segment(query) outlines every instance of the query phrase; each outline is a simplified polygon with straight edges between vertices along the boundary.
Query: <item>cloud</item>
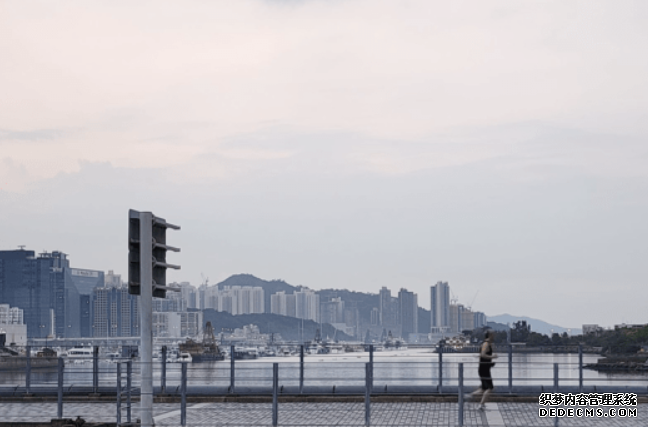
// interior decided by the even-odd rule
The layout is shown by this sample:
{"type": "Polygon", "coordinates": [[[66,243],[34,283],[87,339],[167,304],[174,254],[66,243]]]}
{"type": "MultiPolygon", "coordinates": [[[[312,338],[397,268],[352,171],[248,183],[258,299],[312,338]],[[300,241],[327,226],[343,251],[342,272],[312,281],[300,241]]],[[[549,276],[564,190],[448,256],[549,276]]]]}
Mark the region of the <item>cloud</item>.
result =
{"type": "MultiPolygon", "coordinates": [[[[374,291],[378,286],[413,286],[425,302],[429,283],[443,276],[472,295],[479,288],[500,290],[480,298],[485,306],[504,313],[518,289],[545,289],[530,300],[514,299],[529,314],[555,303],[556,295],[576,295],[596,286],[604,295],[594,303],[602,314],[610,303],[620,310],[622,298],[609,285],[641,292],[645,237],[648,86],[646,2],[569,2],[453,2],[358,0],[285,2],[242,0],[173,2],[9,2],[0,16],[0,202],[11,209],[0,209],[5,244],[66,249],[82,267],[124,270],[124,216],[129,208],[153,210],[184,226],[179,236],[186,276],[211,268],[210,278],[245,271],[267,278],[283,277],[316,287],[345,286],[374,291]]],[[[560,314],[575,320],[565,297],[560,314]]]]}

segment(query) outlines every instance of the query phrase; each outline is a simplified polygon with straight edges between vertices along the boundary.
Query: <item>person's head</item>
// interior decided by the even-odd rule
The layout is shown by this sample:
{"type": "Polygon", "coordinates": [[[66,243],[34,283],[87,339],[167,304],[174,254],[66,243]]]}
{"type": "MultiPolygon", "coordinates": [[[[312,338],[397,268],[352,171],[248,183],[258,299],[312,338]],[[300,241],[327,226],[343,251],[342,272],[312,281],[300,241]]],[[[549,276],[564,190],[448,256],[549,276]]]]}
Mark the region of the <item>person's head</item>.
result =
{"type": "Polygon", "coordinates": [[[489,330],[485,332],[485,341],[491,342],[491,344],[494,340],[494,333],[491,331],[489,330]]]}

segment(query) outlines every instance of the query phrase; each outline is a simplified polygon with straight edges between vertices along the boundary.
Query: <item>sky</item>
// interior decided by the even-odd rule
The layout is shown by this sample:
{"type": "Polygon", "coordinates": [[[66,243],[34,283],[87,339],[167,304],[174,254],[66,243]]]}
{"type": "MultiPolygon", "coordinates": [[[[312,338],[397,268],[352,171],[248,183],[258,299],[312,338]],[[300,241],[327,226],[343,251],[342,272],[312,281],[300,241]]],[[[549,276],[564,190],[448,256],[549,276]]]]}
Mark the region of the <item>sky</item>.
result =
{"type": "Polygon", "coordinates": [[[150,211],[183,228],[168,234],[168,242],[183,249],[168,258],[183,269],[167,273],[169,280],[217,283],[233,274],[246,273],[316,289],[341,288],[376,293],[383,286],[417,292],[420,305],[429,309],[430,285],[446,280],[458,301],[489,315],[508,313],[575,328],[585,324],[647,323],[648,187],[648,3],[642,1],[498,1],[360,0],[70,1],[0,1],[0,251],[24,246],[37,252],[59,250],[68,254],[72,267],[127,273],[127,210],[150,211]]]}

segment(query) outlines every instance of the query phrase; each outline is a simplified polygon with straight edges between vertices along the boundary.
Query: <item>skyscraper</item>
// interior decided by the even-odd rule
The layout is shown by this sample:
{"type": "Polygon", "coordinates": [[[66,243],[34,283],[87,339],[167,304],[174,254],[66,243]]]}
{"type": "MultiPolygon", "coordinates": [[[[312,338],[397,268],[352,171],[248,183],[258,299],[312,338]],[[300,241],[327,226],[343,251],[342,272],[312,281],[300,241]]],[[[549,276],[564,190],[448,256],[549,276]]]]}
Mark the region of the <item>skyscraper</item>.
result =
{"type": "Polygon", "coordinates": [[[400,317],[399,322],[401,325],[401,335],[404,339],[408,339],[409,334],[418,333],[418,311],[417,294],[410,292],[403,288],[401,288],[398,295],[399,309],[399,315],[400,317]]]}
{"type": "Polygon", "coordinates": [[[139,332],[140,318],[138,308],[138,297],[134,295],[130,295],[127,287],[116,288],[114,287],[102,287],[93,289],[91,306],[92,326],[92,335],[95,337],[119,337],[138,336],[139,332]]]}
{"type": "Polygon", "coordinates": [[[391,302],[391,292],[387,287],[382,287],[379,293],[379,305],[378,309],[379,311],[379,325],[392,325],[393,321],[392,317],[391,302]]]}
{"type": "Polygon", "coordinates": [[[450,325],[449,311],[450,299],[450,294],[448,282],[437,282],[436,285],[431,286],[431,327],[437,332],[446,331],[450,325]]]}
{"type": "Polygon", "coordinates": [[[68,337],[88,336],[90,332],[89,324],[88,297],[93,286],[103,284],[103,273],[90,270],[71,269],[66,254],[58,251],[45,252],[36,257],[34,251],[24,250],[0,251],[0,301],[10,304],[23,310],[28,337],[33,338],[43,338],[47,336],[68,337]]]}

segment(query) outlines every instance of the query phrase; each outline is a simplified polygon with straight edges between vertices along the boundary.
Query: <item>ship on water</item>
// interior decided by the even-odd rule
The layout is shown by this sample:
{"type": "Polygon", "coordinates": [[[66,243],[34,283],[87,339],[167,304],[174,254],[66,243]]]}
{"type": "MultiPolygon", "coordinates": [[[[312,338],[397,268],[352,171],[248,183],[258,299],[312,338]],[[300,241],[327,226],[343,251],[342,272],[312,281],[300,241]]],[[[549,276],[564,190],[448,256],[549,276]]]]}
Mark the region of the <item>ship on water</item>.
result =
{"type": "Polygon", "coordinates": [[[212,325],[208,320],[203,331],[203,336],[202,343],[189,338],[183,343],[179,343],[179,352],[188,353],[191,357],[192,362],[198,362],[217,361],[224,360],[225,356],[220,350],[217,344],[212,325]]]}
{"type": "MultiPolygon", "coordinates": [[[[0,346],[0,371],[9,370],[21,370],[26,368],[28,358],[15,349],[9,348],[11,347],[0,346]]],[[[43,350],[39,351],[37,357],[29,357],[29,363],[31,368],[51,368],[57,366],[57,353],[53,350],[49,348],[44,348],[43,350]]]]}

